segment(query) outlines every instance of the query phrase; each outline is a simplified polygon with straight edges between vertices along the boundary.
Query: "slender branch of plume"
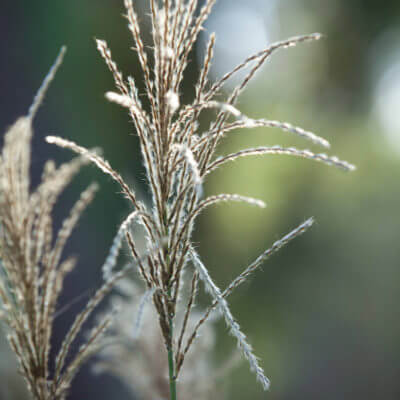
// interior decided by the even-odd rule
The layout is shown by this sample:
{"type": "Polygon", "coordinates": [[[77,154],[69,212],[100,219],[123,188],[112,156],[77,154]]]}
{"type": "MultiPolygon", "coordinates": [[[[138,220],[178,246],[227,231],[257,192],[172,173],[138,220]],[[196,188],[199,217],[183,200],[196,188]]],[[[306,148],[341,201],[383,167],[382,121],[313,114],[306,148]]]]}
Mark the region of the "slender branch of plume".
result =
{"type": "MultiPolygon", "coordinates": [[[[236,277],[220,295],[224,299],[230,295],[240,284],[245,282],[250,276],[254,272],[270,257],[291,241],[308,230],[314,223],[314,218],[310,218],[283,237],[277,241],[273,243],[273,245],[263,253],[252,263],[237,277],[236,277]]],[[[203,326],[210,316],[213,310],[217,308],[219,304],[219,300],[217,297],[212,304],[208,308],[200,320],[199,319],[188,339],[184,350],[180,358],[181,362],[179,366],[181,368],[183,362],[186,354],[193,344],[198,335],[199,329],[203,326]]]]}
{"type": "Polygon", "coordinates": [[[251,369],[256,375],[257,379],[262,385],[265,391],[270,387],[270,382],[266,377],[263,370],[259,364],[257,358],[253,353],[253,350],[251,346],[246,340],[246,336],[242,333],[239,325],[232,316],[227,303],[225,299],[224,299],[220,290],[211,279],[206,268],[195,251],[191,248],[191,253],[193,264],[198,272],[200,278],[203,282],[207,291],[212,296],[213,300],[217,302],[217,306],[224,318],[231,335],[237,340],[238,346],[242,352],[243,356],[248,360],[251,369]]]}

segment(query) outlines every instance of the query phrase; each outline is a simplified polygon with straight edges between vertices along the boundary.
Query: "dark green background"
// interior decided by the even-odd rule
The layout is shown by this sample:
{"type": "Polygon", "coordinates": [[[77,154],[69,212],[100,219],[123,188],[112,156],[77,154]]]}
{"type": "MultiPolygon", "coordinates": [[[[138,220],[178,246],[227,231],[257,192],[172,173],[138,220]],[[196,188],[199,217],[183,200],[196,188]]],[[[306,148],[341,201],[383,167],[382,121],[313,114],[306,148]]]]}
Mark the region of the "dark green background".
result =
{"type": "MultiPolygon", "coordinates": [[[[314,131],[332,141],[332,153],[357,165],[357,171],[349,174],[309,161],[282,157],[249,159],[236,162],[213,174],[205,185],[206,194],[235,192],[261,198],[269,204],[266,210],[258,210],[239,205],[228,205],[211,209],[199,219],[195,239],[213,277],[223,287],[272,242],[311,215],[318,221],[311,231],[291,244],[267,263],[259,273],[231,297],[232,309],[261,359],[272,384],[271,392],[263,393],[245,363],[233,373],[230,399],[310,400],[399,399],[400,328],[398,306],[400,299],[400,248],[399,244],[400,154],[390,146],[372,113],[374,98],[372,68],[380,62],[370,55],[375,39],[386,31],[400,26],[400,3],[396,1],[320,0],[281,2],[279,15],[280,39],[303,32],[303,27],[326,34],[325,40],[278,54],[244,95],[238,107],[251,116],[287,120],[314,131]]],[[[140,81],[138,66],[130,47],[132,43],[124,20],[122,0],[53,1],[3,0],[0,6],[0,83],[1,93],[0,124],[2,131],[28,109],[34,94],[61,46],[69,46],[65,61],[36,120],[32,172],[36,183],[44,160],[52,156],[59,161],[69,159],[71,154],[44,143],[44,136],[55,133],[88,147],[101,147],[110,163],[146,198],[146,185],[134,130],[123,110],[104,101],[104,92],[113,89],[112,78],[96,51],[94,37],[106,39],[120,68],[140,81]]],[[[82,188],[93,178],[101,184],[101,190],[69,244],[67,252],[79,254],[80,264],[67,283],[63,304],[98,285],[101,278],[100,267],[119,224],[128,211],[128,206],[119,194],[116,186],[94,168],[88,167],[62,198],[57,210],[56,227],[82,188]]],[[[76,378],[70,399],[129,399],[129,394],[118,386],[114,380],[102,377],[96,381],[87,370],[76,378]]],[[[220,148],[221,153],[245,147],[283,143],[306,149],[310,145],[285,133],[258,130],[231,134],[220,148]]],[[[82,299],[57,321],[55,347],[76,312],[85,303],[82,299]]],[[[220,330],[221,355],[234,344],[221,323],[220,330]]],[[[190,96],[190,81],[198,69],[195,53],[187,77],[185,95],[190,96]]],[[[230,6],[229,0],[219,0],[219,11],[230,6]]]]}

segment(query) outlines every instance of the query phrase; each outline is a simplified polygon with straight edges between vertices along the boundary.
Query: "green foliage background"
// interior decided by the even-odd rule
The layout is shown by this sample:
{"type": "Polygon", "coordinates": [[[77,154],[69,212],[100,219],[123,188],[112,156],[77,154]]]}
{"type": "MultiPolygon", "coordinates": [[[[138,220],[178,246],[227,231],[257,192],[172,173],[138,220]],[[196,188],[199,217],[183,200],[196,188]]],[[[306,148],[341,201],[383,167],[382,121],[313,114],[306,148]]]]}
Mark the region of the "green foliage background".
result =
{"type": "MultiPolygon", "coordinates": [[[[233,373],[230,399],[308,400],[319,399],[399,399],[400,328],[398,309],[400,298],[400,215],[400,155],[387,141],[371,111],[374,100],[372,66],[380,61],[371,57],[372,43],[382,32],[400,26],[400,3],[396,1],[377,2],[356,0],[302,1],[282,2],[279,15],[280,39],[297,34],[319,31],[328,35],[325,40],[277,54],[240,101],[240,109],[253,117],[287,120],[324,136],[332,143],[332,153],[357,165],[357,171],[350,174],[304,160],[281,157],[242,160],[213,174],[205,187],[206,194],[235,192],[261,198],[269,204],[266,210],[258,210],[235,204],[211,209],[200,218],[195,238],[215,280],[223,286],[275,240],[309,216],[315,216],[317,223],[313,229],[269,261],[259,273],[231,297],[232,309],[261,359],[272,384],[271,392],[263,394],[244,364],[233,373]]],[[[62,44],[69,46],[66,59],[37,118],[32,170],[37,181],[44,158],[67,159],[71,154],[43,143],[44,135],[55,134],[72,139],[87,147],[102,147],[106,158],[147,198],[137,139],[124,111],[104,101],[104,93],[113,88],[112,78],[97,53],[93,38],[106,39],[124,73],[140,76],[125,21],[121,17],[123,6],[120,0],[53,1],[5,0],[1,4],[0,30],[2,105],[0,109],[0,125],[3,130],[26,111],[36,90],[62,44]]],[[[101,190],[68,247],[70,252],[79,254],[80,264],[68,282],[65,303],[100,282],[100,269],[118,225],[129,209],[113,184],[93,168],[88,168],[63,198],[58,210],[58,222],[84,184],[93,178],[101,183],[101,190]]],[[[221,147],[221,153],[250,146],[284,143],[303,148],[309,144],[281,132],[258,130],[231,134],[221,147]]],[[[96,380],[85,372],[77,378],[71,398],[130,398],[111,378],[96,380]]],[[[61,335],[84,299],[57,321],[57,333],[61,335]]],[[[221,358],[234,344],[221,324],[221,344],[216,358],[221,358]]],[[[195,54],[187,76],[185,96],[190,96],[190,84],[198,68],[195,54]]],[[[8,399],[19,398],[6,374],[0,370],[5,386],[9,385],[8,399]]],[[[219,9],[229,7],[229,0],[220,0],[219,9]]]]}

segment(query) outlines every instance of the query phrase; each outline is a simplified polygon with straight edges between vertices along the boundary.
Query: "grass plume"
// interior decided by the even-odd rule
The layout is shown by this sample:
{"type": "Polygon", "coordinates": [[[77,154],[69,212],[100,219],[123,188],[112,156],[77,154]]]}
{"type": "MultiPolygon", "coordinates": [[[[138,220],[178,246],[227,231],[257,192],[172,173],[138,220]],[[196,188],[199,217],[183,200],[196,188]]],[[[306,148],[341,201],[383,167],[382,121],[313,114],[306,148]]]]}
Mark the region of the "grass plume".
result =
{"type": "MultiPolygon", "coordinates": [[[[285,122],[253,118],[242,113],[236,106],[238,98],[272,54],[279,50],[321,39],[318,33],[294,37],[271,45],[249,57],[215,82],[209,82],[208,75],[213,58],[215,35],[210,36],[191,102],[182,103],[181,89],[189,56],[216,0],[205,0],[200,8],[197,0],[150,0],[151,46],[145,46],[133,0],[124,0],[128,25],[143,76],[145,91],[140,94],[133,77],[124,78],[105,40],[96,40],[98,50],[114,79],[115,89],[104,94],[107,100],[125,108],[133,123],[138,137],[148,185],[151,195],[151,204],[142,203],[133,190],[107,160],[71,141],[48,135],[47,142],[69,149],[78,154],[78,158],[57,168],[50,161],[46,164],[42,181],[34,192],[29,192],[29,171],[31,128],[32,122],[49,84],[61,62],[63,51],[38,92],[27,116],[20,119],[7,131],[0,161],[0,213],[1,223],[0,240],[1,270],[0,293],[5,321],[9,329],[9,340],[19,360],[21,370],[35,399],[63,399],[73,377],[81,365],[100,345],[100,339],[112,320],[109,313],[92,329],[86,341],[69,362],[67,356],[83,325],[96,306],[133,265],[143,282],[143,297],[139,305],[134,338],[138,336],[146,304],[152,299],[152,320],[157,319],[163,342],[155,347],[165,358],[162,370],[168,370],[168,382],[158,377],[159,395],[175,400],[187,390],[183,383],[177,387],[178,377],[185,376],[185,365],[190,365],[190,355],[199,340],[199,329],[204,329],[213,311],[218,311],[237,343],[239,351],[265,390],[269,389],[270,383],[246,336],[230,310],[227,297],[246,280],[273,254],[312,226],[314,219],[308,219],[275,243],[248,266],[222,291],[214,281],[193,245],[192,236],[196,219],[209,205],[233,201],[265,208],[263,201],[236,194],[216,194],[203,199],[203,186],[208,175],[224,164],[246,156],[287,155],[304,158],[349,171],[354,169],[353,165],[336,157],[308,150],[277,146],[252,148],[221,156],[216,151],[221,139],[234,130],[256,128],[280,128],[326,149],[331,146],[326,140],[309,131],[285,122]],[[94,195],[95,187],[91,186],[84,191],[53,241],[51,212],[59,194],[81,167],[85,159],[116,181],[132,210],[118,230],[103,268],[104,284],[93,296],[71,326],[56,357],[54,374],[49,373],[50,338],[57,300],[65,276],[74,266],[74,260],[60,261],[65,243],[83,211],[94,195]],[[210,305],[200,316],[195,307],[196,294],[201,287],[211,296],[210,305]],[[132,265],[119,270],[115,268],[120,250],[124,241],[129,249],[132,265]],[[133,222],[143,225],[147,248],[142,252],[130,227],[133,222]],[[246,70],[244,77],[222,102],[224,84],[238,73],[246,70]],[[199,130],[199,120],[205,111],[214,115],[210,128],[199,130]]],[[[112,366],[121,375],[127,371],[112,366]]]]}
{"type": "MultiPolygon", "coordinates": [[[[313,133],[284,122],[264,120],[255,120],[242,114],[235,106],[238,97],[269,57],[277,50],[320,39],[320,34],[300,36],[276,43],[253,55],[213,84],[208,83],[208,72],[212,61],[215,36],[211,35],[199,77],[193,102],[181,105],[180,90],[185,69],[189,61],[189,54],[214,4],[215,0],[206,0],[198,13],[196,0],[150,1],[152,34],[152,46],[149,54],[143,43],[138,18],[131,0],[125,0],[126,16],[140,64],[142,68],[146,91],[142,95],[146,96],[150,107],[149,112],[142,104],[133,78],[124,79],[105,41],[97,39],[97,46],[114,78],[117,93],[109,92],[105,95],[108,100],[126,108],[134,124],[140,143],[153,203],[148,209],[137,201],[134,195],[128,195],[136,217],[145,227],[148,246],[166,237],[166,244],[161,251],[149,255],[140,272],[149,290],[154,290],[153,301],[159,320],[170,362],[170,377],[171,399],[176,399],[176,379],[181,370],[188,352],[197,335],[197,331],[208,317],[202,317],[183,347],[182,342],[182,331],[178,337],[174,330],[180,288],[192,284],[183,279],[182,271],[192,263],[198,277],[211,296],[213,302],[207,315],[216,307],[223,315],[229,330],[236,339],[239,347],[264,389],[268,389],[269,381],[266,377],[243,333],[229,310],[225,297],[244,280],[271,254],[310,227],[313,221],[308,220],[276,243],[232,282],[224,292],[217,287],[193,247],[191,239],[196,217],[206,206],[223,201],[238,201],[263,206],[263,202],[238,195],[220,194],[203,200],[201,187],[207,175],[224,163],[245,156],[258,155],[285,154],[310,159],[347,170],[355,169],[352,165],[337,158],[304,150],[277,146],[246,149],[230,155],[214,157],[218,143],[225,134],[235,129],[258,127],[274,127],[291,132],[326,148],[330,144],[313,133]],[[226,82],[238,72],[247,68],[247,74],[224,102],[215,100],[226,82]],[[201,113],[208,109],[215,109],[216,116],[209,129],[202,133],[198,129],[198,121],[201,113]]],[[[117,180],[125,194],[132,193],[118,173],[102,166],[90,153],[86,153],[91,161],[117,180]]],[[[51,137],[48,141],[85,155],[85,150],[63,139],[51,137]]],[[[185,314],[190,315],[193,306],[190,301],[185,314]]],[[[138,256],[132,249],[132,255],[135,260],[138,256]]],[[[131,249],[134,239],[130,235],[131,249]]],[[[184,323],[183,330],[188,329],[184,323]]]]}
{"type": "Polygon", "coordinates": [[[58,314],[57,302],[63,287],[64,279],[75,266],[76,262],[74,258],[61,259],[66,242],[79,221],[80,217],[93,198],[97,189],[97,184],[91,184],[83,191],[58,231],[54,236],[52,212],[60,194],[87,161],[82,156],[56,167],[52,159],[46,162],[40,183],[34,190],[30,189],[30,162],[33,119],[60,64],[65,52],[63,48],[35,97],[27,115],[18,119],[6,132],[0,158],[0,301],[2,321],[5,326],[8,340],[18,360],[20,372],[25,379],[33,398],[37,400],[59,400],[64,399],[73,378],[85,360],[97,350],[99,340],[110,322],[109,318],[95,326],[89,339],[83,343],[76,354],[71,353],[73,344],[85,321],[97,303],[108,293],[108,286],[99,289],[70,329],[56,357],[54,371],[51,367],[50,352],[54,320],[58,314]],[[66,355],[72,356],[70,361],[66,362],[66,355]]]}

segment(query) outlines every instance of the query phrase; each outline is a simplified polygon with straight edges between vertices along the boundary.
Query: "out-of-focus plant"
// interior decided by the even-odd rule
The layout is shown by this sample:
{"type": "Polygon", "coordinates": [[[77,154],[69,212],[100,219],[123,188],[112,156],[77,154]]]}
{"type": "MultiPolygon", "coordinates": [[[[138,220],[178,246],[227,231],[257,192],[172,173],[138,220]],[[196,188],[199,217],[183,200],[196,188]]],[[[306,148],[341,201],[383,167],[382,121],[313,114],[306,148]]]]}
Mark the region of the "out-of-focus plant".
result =
{"type": "MultiPolygon", "coordinates": [[[[169,392],[168,380],[165,379],[168,374],[168,363],[163,338],[159,328],[156,310],[149,303],[152,292],[143,290],[131,280],[124,280],[118,287],[118,292],[112,296],[110,308],[119,310],[118,314],[104,339],[104,346],[94,367],[96,373],[108,372],[119,378],[141,399],[146,400],[168,398],[169,392]]],[[[204,328],[194,343],[192,351],[188,355],[185,366],[179,379],[179,398],[184,399],[192,399],[205,400],[214,397],[224,399],[226,395],[222,382],[227,373],[239,363],[240,359],[239,352],[234,352],[222,365],[217,366],[215,358],[216,343],[216,331],[214,325],[218,317],[216,314],[204,328]]],[[[185,323],[183,314],[177,315],[177,324],[187,323],[190,332],[203,312],[196,309],[185,323]]],[[[186,293],[182,296],[185,301],[193,301],[193,294],[186,293]]],[[[183,337],[179,340],[188,340],[183,337]]],[[[197,283],[193,280],[192,285],[197,283]]]]}
{"type": "Polygon", "coordinates": [[[74,353],[73,349],[76,339],[84,323],[96,306],[100,302],[113,286],[113,281],[108,282],[97,291],[80,314],[76,318],[66,335],[54,361],[49,359],[54,321],[57,314],[57,302],[62,290],[65,277],[74,268],[76,260],[71,258],[61,261],[62,252],[82,213],[94,197],[98,185],[92,184],[83,192],[54,238],[52,212],[59,196],[86,161],[83,157],[78,157],[57,167],[52,160],[46,162],[40,184],[32,191],[30,187],[30,165],[32,130],[33,120],[65,52],[64,47],[54,65],[45,79],[36,96],[27,116],[19,118],[5,133],[4,144],[0,157],[0,305],[1,319],[6,329],[8,341],[18,360],[20,373],[26,380],[28,389],[36,400],[51,400],[64,399],[73,378],[86,359],[96,351],[101,337],[111,320],[110,314],[97,324],[90,333],[86,342],[74,353]]]}

